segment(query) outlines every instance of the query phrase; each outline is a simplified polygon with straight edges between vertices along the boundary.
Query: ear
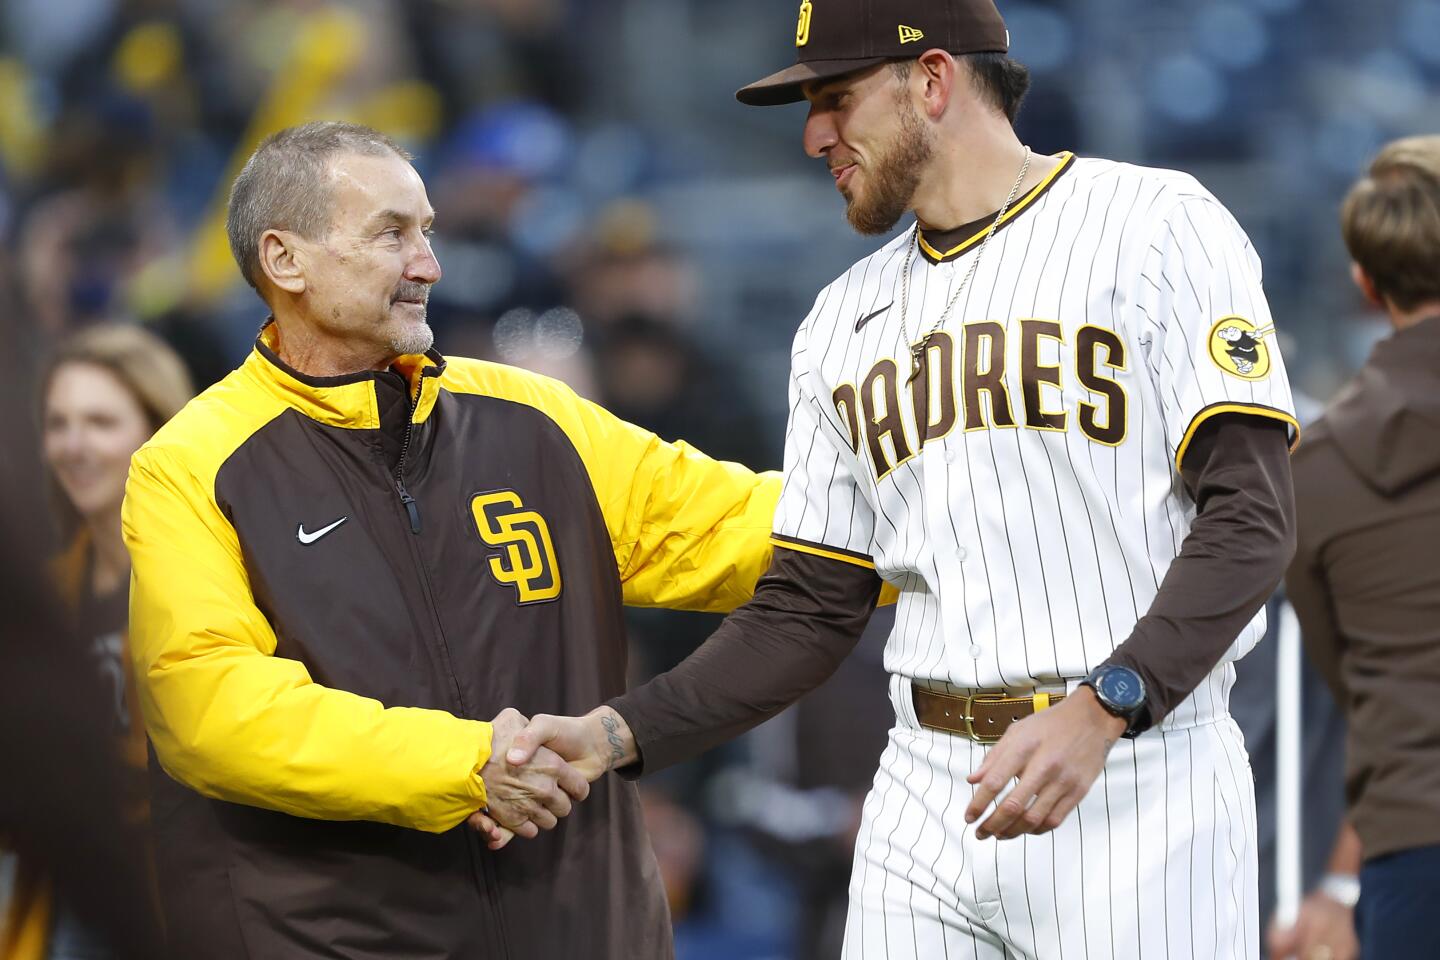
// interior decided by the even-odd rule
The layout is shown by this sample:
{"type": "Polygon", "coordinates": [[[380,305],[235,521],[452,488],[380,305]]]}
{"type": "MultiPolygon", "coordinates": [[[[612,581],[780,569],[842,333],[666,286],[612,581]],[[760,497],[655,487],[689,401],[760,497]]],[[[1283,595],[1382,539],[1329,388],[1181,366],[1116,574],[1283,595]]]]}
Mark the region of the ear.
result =
{"type": "Polygon", "coordinates": [[[299,295],[306,290],[306,280],[303,266],[304,254],[299,248],[299,236],[289,231],[270,229],[260,237],[258,253],[261,271],[276,288],[293,295],[299,295]]]}
{"type": "Polygon", "coordinates": [[[1387,305],[1379,294],[1372,279],[1358,263],[1352,262],[1350,271],[1352,280],[1370,304],[1381,309],[1385,309],[1387,305]]]}
{"type": "Polygon", "coordinates": [[[951,53],[938,48],[933,48],[924,52],[917,60],[912,72],[911,84],[923,83],[920,92],[923,112],[932,120],[938,120],[944,113],[949,105],[956,84],[960,77],[960,66],[951,53]]]}

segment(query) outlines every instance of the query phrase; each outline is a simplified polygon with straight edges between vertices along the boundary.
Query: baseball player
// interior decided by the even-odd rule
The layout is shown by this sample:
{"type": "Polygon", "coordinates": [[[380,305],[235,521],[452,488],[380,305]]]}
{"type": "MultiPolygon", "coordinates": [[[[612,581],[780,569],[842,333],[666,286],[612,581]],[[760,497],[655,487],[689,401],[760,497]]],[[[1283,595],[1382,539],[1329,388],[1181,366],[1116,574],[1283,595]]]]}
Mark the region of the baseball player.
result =
{"type": "Polygon", "coordinates": [[[516,744],[547,743],[569,757],[598,753],[629,774],[662,766],[744,729],[817,682],[846,648],[882,580],[901,589],[886,660],[896,721],[865,805],[854,862],[844,956],[850,960],[902,957],[1242,957],[1258,955],[1254,804],[1247,755],[1226,705],[1235,665],[1264,632],[1263,606],[1294,549],[1288,451],[1299,434],[1253,247],[1228,211],[1190,175],[1094,159],[1034,154],[1011,127],[1029,77],[1007,54],[1009,36],[991,0],[806,0],[799,9],[797,64],[740,90],[740,101],[758,105],[808,101],[804,149],[827,164],[857,231],[884,235],[909,211],[917,221],[822,290],[794,340],[784,489],[775,520],[775,564],[755,595],[688,662],[580,720],[540,717],[516,744]]]}

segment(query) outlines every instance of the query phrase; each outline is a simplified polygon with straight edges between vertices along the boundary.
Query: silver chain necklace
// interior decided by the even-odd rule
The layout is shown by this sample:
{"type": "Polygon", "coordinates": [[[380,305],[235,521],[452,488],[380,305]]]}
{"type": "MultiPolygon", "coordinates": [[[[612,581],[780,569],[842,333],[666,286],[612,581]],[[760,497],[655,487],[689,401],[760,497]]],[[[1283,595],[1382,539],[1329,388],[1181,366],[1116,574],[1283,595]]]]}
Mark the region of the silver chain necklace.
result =
{"type": "Polygon", "coordinates": [[[909,346],[912,362],[912,370],[906,382],[910,383],[920,374],[923,358],[929,339],[940,328],[974,275],[987,246],[1015,199],[1028,172],[1032,154],[1026,145],[1024,158],[1019,174],[1007,198],[991,224],[964,278],[937,319],[918,341],[911,338],[908,325],[908,298],[911,264],[918,245],[919,229],[918,220],[912,231],[912,238],[902,270],[902,306],[901,317],[902,331],[909,346]]]}

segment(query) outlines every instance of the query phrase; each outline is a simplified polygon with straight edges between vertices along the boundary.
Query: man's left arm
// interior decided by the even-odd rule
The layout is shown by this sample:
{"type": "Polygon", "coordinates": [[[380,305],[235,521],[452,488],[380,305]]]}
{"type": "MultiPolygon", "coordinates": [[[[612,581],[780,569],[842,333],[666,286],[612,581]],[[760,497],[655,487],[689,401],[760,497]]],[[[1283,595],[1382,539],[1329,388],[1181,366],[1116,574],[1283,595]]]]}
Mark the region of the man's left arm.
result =
{"type": "MultiPolygon", "coordinates": [[[[552,399],[550,412],[571,437],[584,462],[611,536],[625,605],[728,614],[751,599],[762,576],[771,567],[774,519],[783,479],[779,471],[754,472],[741,464],[713,459],[683,441],[668,441],[617,417],[600,406],[568,393],[552,399]]],[[[897,593],[890,585],[882,585],[880,604],[895,603],[897,593]]]]}
{"type": "Polygon", "coordinates": [[[770,561],[769,533],[782,482],[778,472],[757,473],[737,463],[715,460],[682,441],[670,442],[623,420],[557,382],[537,381],[535,395],[524,399],[545,412],[564,430],[581,458],[607,528],[625,605],[726,613],[748,600],[770,561]]]}

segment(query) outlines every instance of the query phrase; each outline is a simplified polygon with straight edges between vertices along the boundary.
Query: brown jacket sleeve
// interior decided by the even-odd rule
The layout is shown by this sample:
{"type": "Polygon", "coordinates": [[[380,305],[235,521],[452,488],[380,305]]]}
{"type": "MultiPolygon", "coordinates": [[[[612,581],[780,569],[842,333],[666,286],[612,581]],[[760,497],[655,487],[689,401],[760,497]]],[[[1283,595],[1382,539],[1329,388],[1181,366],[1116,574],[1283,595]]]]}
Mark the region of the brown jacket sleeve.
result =
{"type": "Polygon", "coordinates": [[[1278,585],[1295,548],[1294,496],[1290,476],[1288,430],[1282,422],[1239,414],[1223,414],[1206,423],[1192,441],[1182,466],[1182,478],[1197,505],[1197,516],[1150,607],[1108,662],[1128,666],[1144,678],[1148,695],[1147,709],[1131,728],[1138,732],[1157,724],[1201,682],[1278,585]]]}
{"type": "Polygon", "coordinates": [[[1346,689],[1341,664],[1344,649],[1344,640],[1337,627],[1331,600],[1331,593],[1315,545],[1300,540],[1295,556],[1286,575],[1286,593],[1299,621],[1306,651],[1315,667],[1327,683],[1338,704],[1343,705],[1347,703],[1346,689]]]}
{"type": "Polygon", "coordinates": [[[855,647],[875,606],[882,582],[873,569],[779,547],[752,600],[732,613],[696,652],[670,671],[608,703],[627,720],[642,760],[621,772],[628,777],[650,773],[699,754],[758,725],[825,681],[855,647]]]}

